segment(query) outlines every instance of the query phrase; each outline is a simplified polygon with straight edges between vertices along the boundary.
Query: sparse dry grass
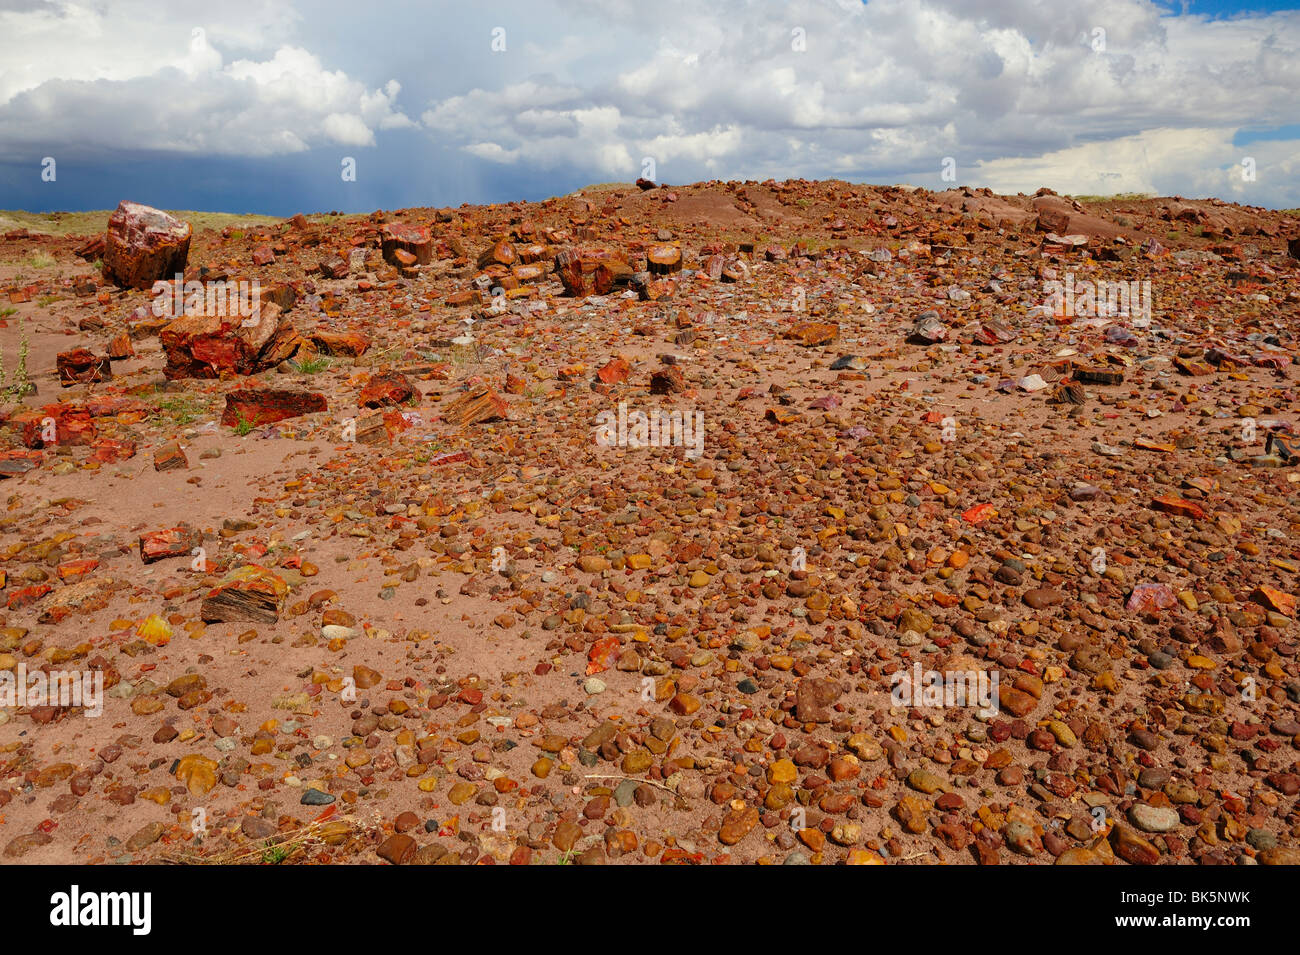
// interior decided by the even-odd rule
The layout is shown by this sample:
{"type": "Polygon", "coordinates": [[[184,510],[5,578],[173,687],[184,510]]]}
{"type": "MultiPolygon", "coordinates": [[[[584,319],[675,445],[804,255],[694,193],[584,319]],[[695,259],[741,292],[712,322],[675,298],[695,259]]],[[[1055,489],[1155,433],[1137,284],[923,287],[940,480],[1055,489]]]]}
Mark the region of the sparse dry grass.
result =
{"type": "Polygon", "coordinates": [[[306,825],[277,835],[253,846],[234,846],[207,854],[196,848],[185,846],[165,854],[158,861],[162,864],[187,865],[249,865],[266,864],[277,865],[293,861],[295,856],[321,844],[317,836],[320,824],[314,821],[306,825]]]}

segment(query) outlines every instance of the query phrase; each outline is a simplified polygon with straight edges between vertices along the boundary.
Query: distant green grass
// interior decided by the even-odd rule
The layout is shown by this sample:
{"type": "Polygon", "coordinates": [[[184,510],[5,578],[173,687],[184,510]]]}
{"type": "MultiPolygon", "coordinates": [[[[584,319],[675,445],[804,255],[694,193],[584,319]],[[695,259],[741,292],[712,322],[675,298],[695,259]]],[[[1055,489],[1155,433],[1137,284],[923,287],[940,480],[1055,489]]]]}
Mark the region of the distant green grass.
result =
{"type": "Polygon", "coordinates": [[[1108,195],[1077,195],[1068,197],[1083,203],[1094,203],[1118,201],[1139,201],[1154,198],[1156,194],[1152,193],[1127,192],[1108,195]]]}
{"type": "MultiPolygon", "coordinates": [[[[34,234],[60,236],[84,234],[88,235],[105,232],[111,210],[75,212],[34,213],[18,210],[0,210],[0,232],[25,229],[34,234]]],[[[235,224],[253,227],[266,227],[283,221],[280,217],[249,214],[240,214],[183,210],[166,210],[171,215],[189,222],[196,231],[207,228],[218,229],[235,224]]]]}
{"type": "Polygon", "coordinates": [[[608,182],[591,184],[573,192],[566,194],[570,196],[584,195],[592,193],[612,192],[630,189],[635,189],[634,183],[630,181],[626,182],[608,182]]]}

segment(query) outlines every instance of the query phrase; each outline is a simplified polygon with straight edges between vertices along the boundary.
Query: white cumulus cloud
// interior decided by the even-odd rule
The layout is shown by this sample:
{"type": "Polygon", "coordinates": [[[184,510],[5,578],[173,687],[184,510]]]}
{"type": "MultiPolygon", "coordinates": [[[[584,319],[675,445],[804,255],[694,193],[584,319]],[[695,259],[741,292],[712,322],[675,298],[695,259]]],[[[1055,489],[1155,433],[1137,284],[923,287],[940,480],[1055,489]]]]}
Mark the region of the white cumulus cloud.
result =
{"type": "Polygon", "coordinates": [[[289,7],[241,0],[204,5],[187,0],[162,6],[125,0],[79,2],[58,0],[26,4],[0,12],[0,158],[17,159],[36,149],[60,156],[152,151],[255,157],[303,151],[317,145],[373,146],[376,130],[415,125],[396,105],[401,86],[395,79],[374,90],[342,71],[327,69],[316,54],[286,42],[267,50],[268,38],[287,33],[297,18],[289,7]],[[251,50],[255,55],[226,60],[221,48],[251,50]]]}

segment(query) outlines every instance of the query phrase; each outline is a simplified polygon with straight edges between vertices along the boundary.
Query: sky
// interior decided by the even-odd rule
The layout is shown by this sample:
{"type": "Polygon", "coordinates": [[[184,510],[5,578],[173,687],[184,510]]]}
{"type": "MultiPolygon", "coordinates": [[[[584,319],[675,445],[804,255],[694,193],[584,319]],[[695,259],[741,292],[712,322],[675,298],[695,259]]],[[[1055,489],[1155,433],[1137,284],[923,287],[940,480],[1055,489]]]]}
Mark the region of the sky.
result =
{"type": "Polygon", "coordinates": [[[1300,206],[1300,3],[1265,0],[794,0],[496,0],[492,4],[409,0],[168,0],[0,0],[0,208],[46,211],[110,208],[126,198],[158,207],[277,215],[535,200],[605,181],[826,178],[942,189],[958,184],[1031,194],[1042,185],[1067,194],[1156,193],[1281,208],[1300,206]]]}

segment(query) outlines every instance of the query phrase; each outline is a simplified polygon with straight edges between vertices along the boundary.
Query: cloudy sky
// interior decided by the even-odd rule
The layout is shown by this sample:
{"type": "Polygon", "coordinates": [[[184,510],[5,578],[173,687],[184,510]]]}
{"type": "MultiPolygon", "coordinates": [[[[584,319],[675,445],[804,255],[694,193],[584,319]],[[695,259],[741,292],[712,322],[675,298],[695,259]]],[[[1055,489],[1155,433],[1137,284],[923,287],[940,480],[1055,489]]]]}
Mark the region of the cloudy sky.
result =
{"type": "Polygon", "coordinates": [[[1046,186],[1068,193],[1150,192],[1225,199],[1276,208],[1300,207],[1300,10],[1276,0],[868,0],[498,0],[492,4],[409,0],[282,0],[0,0],[0,208],[103,209],[126,197],[161,207],[285,214],[536,199],[603,181],[818,178],[945,188],[954,181],[1011,193],[1046,186]]]}

